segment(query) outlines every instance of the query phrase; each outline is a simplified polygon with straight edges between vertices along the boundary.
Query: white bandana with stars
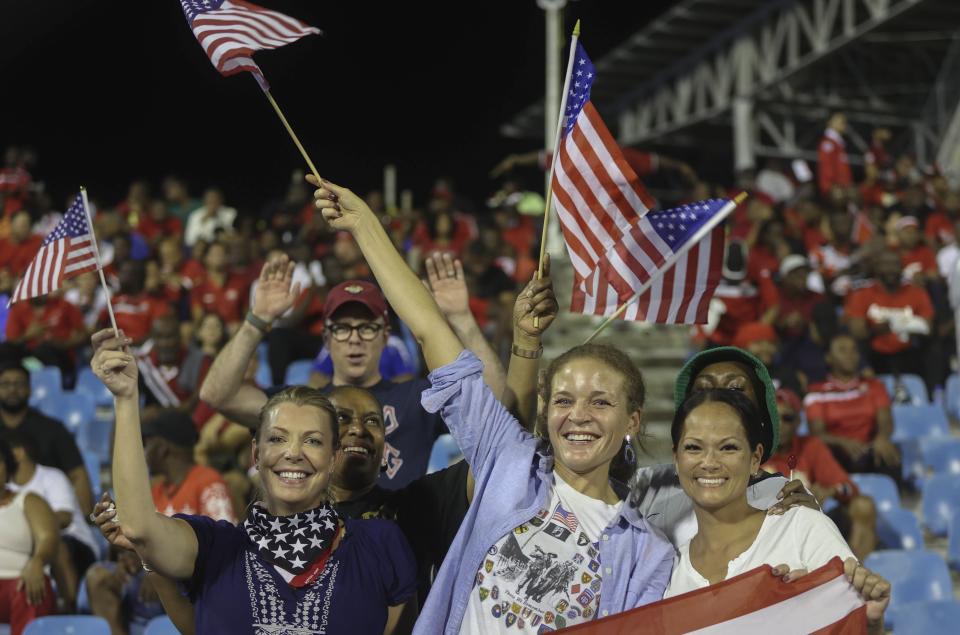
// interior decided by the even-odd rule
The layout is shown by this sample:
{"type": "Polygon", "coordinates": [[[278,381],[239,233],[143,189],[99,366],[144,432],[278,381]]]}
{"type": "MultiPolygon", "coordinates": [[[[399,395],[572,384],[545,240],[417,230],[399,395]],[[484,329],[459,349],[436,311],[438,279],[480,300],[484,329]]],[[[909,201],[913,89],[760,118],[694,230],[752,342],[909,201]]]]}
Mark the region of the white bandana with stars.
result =
{"type": "Polygon", "coordinates": [[[274,516],[268,513],[262,505],[254,505],[244,524],[244,528],[250,541],[262,559],[295,575],[302,573],[313,563],[320,554],[329,547],[336,534],[339,516],[334,507],[327,502],[319,507],[290,516],[274,516]]]}

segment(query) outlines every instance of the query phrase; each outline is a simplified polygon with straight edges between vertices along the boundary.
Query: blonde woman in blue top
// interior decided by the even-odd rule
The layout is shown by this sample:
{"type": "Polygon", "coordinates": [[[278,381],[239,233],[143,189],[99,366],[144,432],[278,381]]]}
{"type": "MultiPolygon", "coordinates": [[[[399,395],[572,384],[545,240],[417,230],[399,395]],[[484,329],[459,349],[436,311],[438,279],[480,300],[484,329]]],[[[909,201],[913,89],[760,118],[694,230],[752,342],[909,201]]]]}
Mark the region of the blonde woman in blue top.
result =
{"type": "MultiPolygon", "coordinates": [[[[671,573],[673,546],[624,501],[627,492],[610,479],[610,464],[639,432],[644,388],[639,371],[621,351],[605,346],[578,346],[554,361],[548,370],[544,392],[546,411],[539,425],[545,440],[529,435],[483,383],[481,362],[461,344],[443,318],[432,297],[401,258],[377,218],[360,198],[345,188],[308,178],[317,188],[316,205],[334,228],[352,233],[390,303],[420,341],[433,385],[422,394],[425,409],[441,412],[477,479],[473,501],[439,572],[414,631],[422,633],[490,633],[563,628],[660,600],[671,573]]],[[[542,294],[530,297],[520,328],[527,334],[530,350],[514,348],[515,356],[539,357],[539,336],[552,319],[552,303],[542,294]],[[534,316],[543,317],[535,328],[534,316]]]]}

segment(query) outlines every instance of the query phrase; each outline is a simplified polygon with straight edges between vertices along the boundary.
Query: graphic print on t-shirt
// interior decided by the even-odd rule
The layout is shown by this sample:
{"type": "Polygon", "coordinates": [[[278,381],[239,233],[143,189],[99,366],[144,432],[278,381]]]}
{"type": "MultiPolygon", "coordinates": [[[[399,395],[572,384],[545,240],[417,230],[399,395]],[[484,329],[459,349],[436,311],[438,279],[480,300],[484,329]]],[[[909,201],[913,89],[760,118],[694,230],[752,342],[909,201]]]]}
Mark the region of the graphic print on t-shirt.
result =
{"type": "Polygon", "coordinates": [[[499,622],[498,628],[486,623],[485,631],[515,627],[519,629],[529,628],[537,633],[554,630],[592,619],[598,611],[601,585],[599,544],[586,534],[577,516],[554,496],[552,509],[544,509],[528,522],[517,527],[490,549],[476,578],[474,588],[487,619],[499,622]]]}

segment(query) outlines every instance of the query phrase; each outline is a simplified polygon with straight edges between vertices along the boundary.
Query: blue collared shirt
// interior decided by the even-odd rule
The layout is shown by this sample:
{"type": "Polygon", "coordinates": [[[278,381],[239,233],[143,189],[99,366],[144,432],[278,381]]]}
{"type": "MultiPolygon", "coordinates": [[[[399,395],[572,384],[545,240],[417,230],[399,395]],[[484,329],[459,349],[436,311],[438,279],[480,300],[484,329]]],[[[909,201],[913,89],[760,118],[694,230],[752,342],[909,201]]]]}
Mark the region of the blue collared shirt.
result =
{"type": "MultiPolygon", "coordinates": [[[[422,393],[422,404],[428,412],[440,412],[471,467],[476,481],[473,501],[438,573],[413,632],[427,634],[457,634],[466,611],[476,575],[489,549],[514,528],[529,520],[548,503],[554,482],[552,456],[540,450],[540,442],[525,430],[492,394],[482,378],[483,365],[473,353],[464,350],[454,362],[433,371],[429,376],[432,386],[422,393]]],[[[599,541],[604,580],[598,617],[603,617],[660,600],[669,581],[675,551],[667,539],[648,524],[634,507],[623,503],[620,513],[603,532],[599,541]]]]}

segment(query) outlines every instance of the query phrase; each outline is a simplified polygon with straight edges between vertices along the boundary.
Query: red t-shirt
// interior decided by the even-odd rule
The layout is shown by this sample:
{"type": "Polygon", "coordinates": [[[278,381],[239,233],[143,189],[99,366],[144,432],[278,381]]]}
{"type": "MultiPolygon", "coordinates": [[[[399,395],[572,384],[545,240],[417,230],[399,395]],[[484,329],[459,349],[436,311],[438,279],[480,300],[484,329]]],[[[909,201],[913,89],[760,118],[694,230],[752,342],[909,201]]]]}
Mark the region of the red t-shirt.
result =
{"type": "Polygon", "coordinates": [[[248,301],[249,282],[238,276],[228,276],[224,285],[220,288],[208,277],[194,287],[191,292],[191,307],[200,307],[205,312],[217,313],[226,324],[232,324],[242,321],[248,301]]]}
{"type": "Polygon", "coordinates": [[[194,259],[188,259],[181,264],[179,272],[180,275],[190,280],[192,288],[203,282],[206,277],[206,271],[202,263],[194,259]]]}
{"type": "Polygon", "coordinates": [[[815,484],[825,487],[840,486],[840,492],[837,497],[844,501],[857,493],[857,487],[850,479],[849,474],[842,468],[826,445],[816,436],[794,436],[791,445],[787,447],[781,446],[778,450],[762,467],[767,471],[778,472],[786,476],[790,475],[789,459],[790,455],[796,456],[796,466],[793,475],[807,486],[815,484]]]}
{"type": "Polygon", "coordinates": [[[726,310],[722,316],[716,329],[706,337],[711,342],[718,345],[730,345],[740,327],[745,324],[758,321],[761,313],[761,296],[753,285],[747,284],[733,285],[722,283],[717,287],[714,297],[724,303],[726,310]]]}
{"type": "Polygon", "coordinates": [[[911,265],[918,265],[923,273],[939,273],[935,252],[928,246],[924,244],[919,244],[911,250],[907,251],[901,251],[902,264],[905,269],[911,265]]]}
{"type": "Polygon", "coordinates": [[[180,234],[182,233],[182,222],[179,218],[172,216],[166,218],[161,221],[155,221],[150,215],[146,215],[140,219],[137,230],[142,235],[149,241],[153,241],[158,238],[180,234]]]}
{"type": "Polygon", "coordinates": [[[0,268],[7,268],[15,278],[19,279],[38,252],[43,239],[39,236],[32,235],[20,243],[16,243],[10,239],[0,239],[0,268]]]}
{"type": "Polygon", "coordinates": [[[536,239],[536,233],[532,218],[528,216],[520,216],[516,225],[502,230],[501,235],[502,240],[513,248],[516,258],[529,254],[530,250],[536,239]]]}
{"type": "Polygon", "coordinates": [[[827,433],[833,435],[856,440],[862,442],[870,442],[875,435],[877,425],[876,418],[878,409],[890,407],[890,399],[882,382],[876,379],[858,378],[848,382],[842,382],[828,377],[828,381],[812,384],[804,400],[804,404],[808,421],[822,420],[825,424],[827,433]]]}
{"type": "MultiPolygon", "coordinates": [[[[126,294],[117,295],[112,298],[112,304],[117,325],[129,337],[136,343],[140,343],[148,337],[154,320],[171,312],[171,307],[163,300],[144,293],[134,296],[126,294]]],[[[105,308],[100,314],[98,322],[102,325],[109,325],[109,315],[105,308]]]]}
{"type": "Polygon", "coordinates": [[[755,282],[759,281],[763,272],[767,272],[769,276],[775,274],[779,271],[779,265],[780,261],[774,253],[768,248],[762,245],[756,245],[750,249],[748,257],[748,278],[755,282]]]}
{"type": "Polygon", "coordinates": [[[227,486],[219,473],[206,466],[196,465],[191,468],[183,482],[177,487],[167,485],[163,483],[155,483],[150,490],[156,510],[168,516],[180,514],[202,515],[217,520],[225,520],[235,524],[237,520],[227,486]]]}
{"type": "Polygon", "coordinates": [[[955,242],[955,237],[953,223],[947,215],[941,211],[937,211],[928,216],[924,228],[925,236],[929,239],[936,240],[941,244],[951,244],[955,242]]]}
{"type": "MultiPolygon", "coordinates": [[[[812,292],[808,291],[799,297],[790,296],[781,291],[779,294],[779,316],[778,321],[782,321],[791,314],[797,312],[801,314],[808,324],[812,321],[814,308],[826,300],[825,296],[819,293],[812,292]]],[[[782,325],[778,324],[784,337],[789,338],[801,337],[806,334],[807,330],[788,329],[782,325]]]]}
{"type": "MultiPolygon", "coordinates": [[[[933,317],[934,311],[930,297],[924,289],[910,284],[903,284],[896,292],[889,293],[880,283],[876,282],[869,286],[852,292],[847,297],[844,312],[849,318],[865,318],[871,324],[876,323],[868,314],[874,306],[873,312],[882,315],[901,313],[909,309],[912,313],[929,321],[933,317]]],[[[874,336],[871,342],[872,348],[879,353],[884,354],[896,353],[909,348],[909,342],[902,342],[895,333],[890,333],[874,336]]]]}
{"type": "Polygon", "coordinates": [[[42,336],[26,341],[26,348],[31,349],[45,341],[51,341],[59,343],[66,342],[76,331],[85,329],[82,313],[73,305],[61,297],[49,296],[46,304],[35,314],[35,308],[31,303],[26,301],[15,303],[10,307],[6,327],[6,335],[8,339],[15,340],[23,336],[31,324],[38,323],[43,326],[42,336]]]}

